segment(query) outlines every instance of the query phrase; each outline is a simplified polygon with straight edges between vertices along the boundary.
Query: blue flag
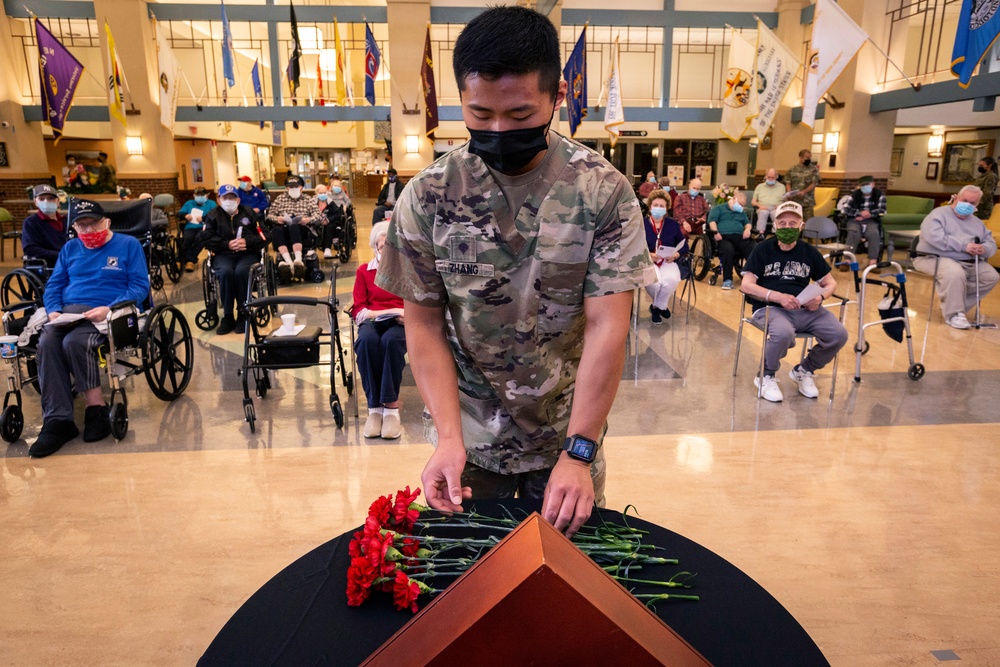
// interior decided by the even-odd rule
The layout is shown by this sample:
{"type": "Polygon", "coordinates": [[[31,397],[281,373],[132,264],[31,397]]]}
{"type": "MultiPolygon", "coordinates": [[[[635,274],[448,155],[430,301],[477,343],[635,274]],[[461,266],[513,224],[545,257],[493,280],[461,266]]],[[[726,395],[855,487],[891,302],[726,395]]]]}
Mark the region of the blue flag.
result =
{"type": "MultiPolygon", "coordinates": [[[[264,101],[260,76],[259,71],[259,63],[256,59],[251,73],[254,94],[257,107],[264,107],[264,101]]],[[[261,129],[265,127],[265,123],[262,119],[259,123],[261,129]]]]}
{"type": "Polygon", "coordinates": [[[963,0],[953,50],[951,69],[952,74],[959,78],[960,87],[967,88],[974,70],[1000,34],[1000,2],[984,0],[963,0]]]}
{"type": "Polygon", "coordinates": [[[225,9],[224,4],[222,4],[221,11],[221,17],[223,33],[222,42],[222,57],[224,77],[227,83],[228,87],[233,87],[235,83],[234,65],[232,35],[225,9]]]}
{"type": "Polygon", "coordinates": [[[372,106],[376,105],[374,84],[380,66],[381,58],[381,54],[369,25],[366,22],[365,64],[365,97],[372,106]]]}
{"type": "Polygon", "coordinates": [[[571,137],[574,136],[583,118],[587,116],[586,49],[586,27],[585,25],[576,44],[562,72],[568,85],[568,91],[566,99],[568,120],[570,124],[571,137]]]}
{"type": "Polygon", "coordinates": [[[41,88],[41,98],[45,121],[52,128],[56,144],[60,139],[78,85],[84,69],[83,65],[42,25],[41,21],[35,18],[36,40],[39,52],[39,72],[41,88]]]}

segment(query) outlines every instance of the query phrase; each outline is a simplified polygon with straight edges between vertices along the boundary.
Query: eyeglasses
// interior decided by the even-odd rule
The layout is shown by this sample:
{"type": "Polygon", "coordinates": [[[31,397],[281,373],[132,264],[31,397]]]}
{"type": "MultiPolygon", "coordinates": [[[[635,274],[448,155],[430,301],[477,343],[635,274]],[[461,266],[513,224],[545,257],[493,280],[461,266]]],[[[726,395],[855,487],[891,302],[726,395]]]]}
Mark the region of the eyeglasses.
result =
{"type": "Polygon", "coordinates": [[[74,221],[73,226],[77,231],[85,233],[95,231],[102,225],[104,221],[103,219],[97,220],[90,218],[91,222],[74,221]]]}
{"type": "Polygon", "coordinates": [[[798,227],[801,223],[801,221],[794,219],[786,219],[782,220],[775,220],[775,227],[780,228],[791,228],[798,227]]]}

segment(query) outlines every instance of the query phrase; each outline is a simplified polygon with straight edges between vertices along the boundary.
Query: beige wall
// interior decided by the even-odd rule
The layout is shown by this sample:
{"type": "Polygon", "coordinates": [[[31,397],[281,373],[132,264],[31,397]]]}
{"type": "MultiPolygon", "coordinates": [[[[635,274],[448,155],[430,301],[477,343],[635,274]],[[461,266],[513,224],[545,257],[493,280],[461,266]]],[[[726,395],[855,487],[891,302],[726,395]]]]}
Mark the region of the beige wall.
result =
{"type": "Polygon", "coordinates": [[[216,167],[213,161],[211,142],[206,140],[176,140],[174,144],[174,150],[179,190],[189,190],[201,185],[209,189],[215,189],[217,180],[216,167]],[[194,184],[190,160],[196,158],[201,158],[204,172],[204,183],[194,184]]]}
{"type": "MultiPolygon", "coordinates": [[[[927,162],[939,162],[939,172],[944,158],[928,158],[927,151],[928,134],[899,135],[895,137],[894,148],[904,148],[904,154],[902,176],[890,178],[889,190],[935,193],[956,193],[962,186],[954,185],[943,185],[937,180],[926,179],[927,162]]],[[[1000,150],[1000,128],[959,132],[948,132],[945,137],[946,141],[994,140],[994,155],[1000,150]]]]}

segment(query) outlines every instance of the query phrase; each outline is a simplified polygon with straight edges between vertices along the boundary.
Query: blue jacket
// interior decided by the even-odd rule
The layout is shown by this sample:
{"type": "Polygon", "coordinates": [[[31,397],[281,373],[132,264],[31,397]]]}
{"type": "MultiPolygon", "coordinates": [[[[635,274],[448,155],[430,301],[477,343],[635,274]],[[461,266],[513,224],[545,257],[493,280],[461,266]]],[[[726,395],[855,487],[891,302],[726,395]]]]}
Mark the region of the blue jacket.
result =
{"type": "Polygon", "coordinates": [[[115,233],[110,240],[98,249],[87,249],[79,239],[73,239],[66,243],[60,253],[54,270],[46,285],[44,293],[44,306],[49,313],[61,312],[66,304],[84,305],[92,307],[109,306],[122,301],[131,300],[141,305],[149,295],[150,289],[147,265],[141,244],[137,239],[123,234],[115,233]]]}
{"type": "Polygon", "coordinates": [[[65,216],[58,216],[63,228],[62,232],[57,232],[51,225],[47,217],[43,218],[41,214],[37,212],[24,220],[22,228],[22,237],[23,255],[30,257],[44,259],[49,267],[55,266],[60,251],[67,241],[66,220],[65,216]]]}
{"type": "Polygon", "coordinates": [[[258,186],[253,186],[249,191],[239,190],[240,204],[251,210],[255,208],[263,213],[269,206],[269,201],[266,194],[258,186]]]}
{"type": "Polygon", "coordinates": [[[190,221],[186,221],[185,218],[195,208],[202,210],[203,214],[202,220],[218,205],[211,199],[207,200],[205,204],[198,204],[192,199],[186,202],[176,214],[179,220],[184,223],[184,229],[203,229],[204,223],[195,223],[190,221]]]}

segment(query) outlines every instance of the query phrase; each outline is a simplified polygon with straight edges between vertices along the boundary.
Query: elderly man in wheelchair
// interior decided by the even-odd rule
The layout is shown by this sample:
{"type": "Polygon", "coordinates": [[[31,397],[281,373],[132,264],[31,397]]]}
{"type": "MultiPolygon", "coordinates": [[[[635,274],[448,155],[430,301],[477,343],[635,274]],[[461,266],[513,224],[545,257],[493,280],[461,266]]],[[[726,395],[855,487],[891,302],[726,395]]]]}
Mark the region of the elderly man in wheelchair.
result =
{"type": "Polygon", "coordinates": [[[38,345],[38,372],[44,423],[41,432],[28,451],[32,457],[46,457],[80,434],[73,417],[74,387],[86,402],[84,441],[91,442],[106,438],[112,431],[108,408],[103,401],[97,350],[107,337],[97,327],[107,322],[111,305],[128,301],[140,303],[149,296],[150,288],[146,261],[141,243],[128,235],[111,233],[109,221],[99,203],[74,198],[69,217],[78,236],[63,247],[54,271],[45,287],[44,300],[48,321],[44,327],[38,345]]]}

